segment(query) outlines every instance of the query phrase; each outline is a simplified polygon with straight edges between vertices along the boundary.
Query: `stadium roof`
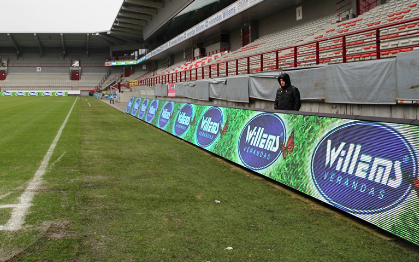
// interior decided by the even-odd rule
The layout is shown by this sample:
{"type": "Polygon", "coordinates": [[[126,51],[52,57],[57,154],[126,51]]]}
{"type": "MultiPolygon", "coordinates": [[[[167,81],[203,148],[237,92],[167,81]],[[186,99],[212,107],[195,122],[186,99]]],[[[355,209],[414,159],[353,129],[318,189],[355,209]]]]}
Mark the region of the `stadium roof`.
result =
{"type": "MultiPolygon", "coordinates": [[[[108,48],[112,46],[138,46],[142,48],[144,44],[143,28],[155,16],[167,6],[169,7],[170,0],[120,0],[119,12],[115,12],[114,21],[106,31],[77,33],[69,32],[48,32],[34,31],[26,33],[15,31],[5,31],[5,25],[0,30],[0,49],[16,50],[20,54],[22,49],[31,48],[37,48],[42,55],[44,49],[53,48],[61,48],[64,53],[68,50],[74,48],[85,48],[87,53],[89,49],[104,48],[108,48]]],[[[244,21],[256,21],[295,6],[296,2],[301,3],[309,0],[288,1],[282,0],[264,0],[263,2],[241,14],[228,20],[209,30],[205,31],[184,44],[191,45],[197,41],[203,41],[207,38],[222,31],[227,32],[237,29],[242,25],[244,21]]],[[[172,26],[175,19],[177,23],[183,23],[188,17],[188,15],[180,15],[175,18],[168,24],[172,26]]],[[[201,2],[197,0],[195,4],[191,4],[189,8],[184,9],[184,11],[205,5],[206,0],[201,2]]],[[[160,55],[167,55],[167,53],[173,53],[178,52],[184,47],[178,46],[160,55]]],[[[158,30],[154,35],[164,33],[163,30],[158,30]]],[[[100,10],[92,8],[91,12],[100,12],[100,10]]],[[[74,22],[80,17],[74,15],[74,22]]],[[[103,0],[98,6],[104,5],[103,0]]],[[[208,0],[208,3],[213,3],[213,0],[208,0]]],[[[91,21],[83,22],[87,25],[91,21]]],[[[79,9],[86,5],[80,5],[79,9]]],[[[51,24],[55,23],[50,21],[51,24]]]]}
{"type": "Polygon", "coordinates": [[[152,16],[157,14],[157,10],[164,7],[163,0],[120,0],[113,4],[105,3],[101,0],[81,0],[67,1],[70,5],[53,0],[41,0],[39,1],[29,1],[25,4],[20,1],[6,1],[2,7],[3,21],[16,21],[17,13],[5,9],[19,10],[19,23],[10,23],[9,27],[5,22],[0,30],[0,48],[13,48],[18,52],[23,48],[39,48],[40,52],[45,48],[62,48],[64,52],[70,48],[86,48],[86,52],[90,48],[105,48],[113,45],[140,44],[144,42],[142,31],[144,25],[151,20],[152,16]],[[91,24],[97,24],[95,13],[104,18],[100,27],[91,28],[91,24]],[[114,9],[103,11],[101,7],[109,5],[114,9]],[[37,4],[44,11],[36,11],[37,4]],[[71,6],[77,7],[77,11],[72,11],[71,6]],[[10,18],[3,16],[10,13],[10,18]],[[43,15],[46,9],[48,11],[47,15],[43,15]],[[119,6],[119,11],[114,10],[119,6]],[[22,4],[27,8],[21,8],[22,4]],[[61,15],[64,21],[60,20],[61,15]]]}

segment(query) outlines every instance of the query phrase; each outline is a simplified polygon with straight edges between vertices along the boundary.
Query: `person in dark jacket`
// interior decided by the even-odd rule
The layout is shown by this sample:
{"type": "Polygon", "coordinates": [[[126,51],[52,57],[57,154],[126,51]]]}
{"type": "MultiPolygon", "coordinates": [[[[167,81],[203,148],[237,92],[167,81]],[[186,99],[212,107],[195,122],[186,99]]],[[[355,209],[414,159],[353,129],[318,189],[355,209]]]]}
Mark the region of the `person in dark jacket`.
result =
{"type": "Polygon", "coordinates": [[[291,85],[291,81],[289,75],[286,73],[281,73],[278,78],[278,81],[280,85],[280,87],[277,91],[276,96],[274,107],[274,109],[283,110],[288,110],[299,111],[301,105],[299,89],[291,85]]]}

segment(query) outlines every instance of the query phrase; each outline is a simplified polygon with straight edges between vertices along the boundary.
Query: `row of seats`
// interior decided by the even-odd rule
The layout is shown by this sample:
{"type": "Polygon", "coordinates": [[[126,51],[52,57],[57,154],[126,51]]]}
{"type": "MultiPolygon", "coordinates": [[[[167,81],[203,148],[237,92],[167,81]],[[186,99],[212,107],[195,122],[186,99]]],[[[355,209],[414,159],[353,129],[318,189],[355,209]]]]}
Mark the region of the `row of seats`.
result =
{"type": "Polygon", "coordinates": [[[4,59],[8,60],[8,66],[13,66],[17,67],[22,66],[35,66],[39,67],[46,66],[69,67],[71,66],[72,61],[76,60],[80,61],[80,67],[95,66],[103,66],[105,61],[106,57],[105,55],[97,55],[86,57],[86,54],[77,55],[73,55],[64,57],[60,54],[53,54],[43,55],[42,57],[38,54],[28,54],[23,55],[19,57],[16,57],[16,54],[1,54],[2,60],[4,59]]]}
{"type": "Polygon", "coordinates": [[[104,75],[103,73],[96,73],[98,74],[90,73],[86,73],[81,75],[81,79],[77,81],[70,80],[69,74],[61,73],[40,73],[36,74],[26,73],[9,73],[6,79],[0,82],[0,86],[3,88],[11,87],[30,86],[38,87],[39,86],[50,86],[57,87],[61,86],[70,87],[74,86],[76,81],[78,86],[84,86],[95,87],[104,75]]]}
{"type": "MultiPolygon", "coordinates": [[[[187,74],[182,74],[178,79],[206,77],[220,75],[232,75],[236,73],[235,63],[238,64],[239,73],[255,72],[276,69],[276,52],[268,52],[297,44],[301,42],[309,43],[313,41],[319,41],[319,62],[324,64],[337,63],[343,62],[343,38],[336,38],[341,35],[345,35],[362,30],[373,29],[370,31],[346,36],[346,62],[373,59],[377,58],[376,33],[375,27],[419,17],[419,9],[417,5],[417,0],[392,0],[371,10],[356,18],[335,24],[336,14],[289,29],[280,31],[260,38],[246,46],[233,52],[221,55],[215,59],[207,59],[207,65],[218,64],[210,68],[206,67],[202,77],[202,70],[193,70],[187,74]],[[293,39],[289,41],[281,41],[284,39],[293,39]],[[330,40],[322,40],[330,38],[336,37],[330,40]],[[260,53],[262,55],[253,55],[260,53]],[[251,58],[242,58],[249,56],[251,58]]],[[[419,21],[384,28],[379,30],[380,36],[380,58],[395,57],[399,52],[409,52],[419,46],[419,21]]],[[[285,49],[278,52],[278,68],[294,67],[294,63],[298,66],[310,66],[316,64],[316,43],[298,46],[296,55],[298,60],[294,62],[294,48],[285,49]]],[[[175,69],[157,71],[157,75],[161,76],[196,68],[188,63],[177,64],[175,69]]],[[[151,76],[143,76],[141,80],[151,76]]]]}

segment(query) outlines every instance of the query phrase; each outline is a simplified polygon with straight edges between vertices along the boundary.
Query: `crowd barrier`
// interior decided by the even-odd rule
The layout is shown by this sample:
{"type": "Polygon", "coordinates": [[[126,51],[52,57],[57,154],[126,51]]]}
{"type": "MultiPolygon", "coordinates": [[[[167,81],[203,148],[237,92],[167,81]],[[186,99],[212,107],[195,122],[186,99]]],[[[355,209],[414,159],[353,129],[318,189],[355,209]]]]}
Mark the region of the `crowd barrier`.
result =
{"type": "Polygon", "coordinates": [[[419,148],[419,120],[403,120],[399,123],[389,121],[363,120],[357,116],[347,116],[347,119],[321,115],[311,115],[295,112],[262,111],[209,105],[183,103],[135,97],[131,97],[126,109],[126,113],[184,140],[278,182],[293,188],[390,232],[415,244],[419,244],[419,198],[418,158],[419,148]]]}

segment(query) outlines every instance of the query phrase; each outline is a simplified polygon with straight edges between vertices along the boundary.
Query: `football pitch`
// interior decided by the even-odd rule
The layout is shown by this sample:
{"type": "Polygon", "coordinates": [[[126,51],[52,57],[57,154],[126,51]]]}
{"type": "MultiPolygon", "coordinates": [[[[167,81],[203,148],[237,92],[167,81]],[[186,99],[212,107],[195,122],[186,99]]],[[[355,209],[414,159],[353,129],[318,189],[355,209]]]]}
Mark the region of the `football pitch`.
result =
{"type": "Polygon", "coordinates": [[[71,97],[0,97],[0,261],[254,261],[419,261],[418,247],[320,203],[210,154],[138,120],[92,97],[71,97]]]}

